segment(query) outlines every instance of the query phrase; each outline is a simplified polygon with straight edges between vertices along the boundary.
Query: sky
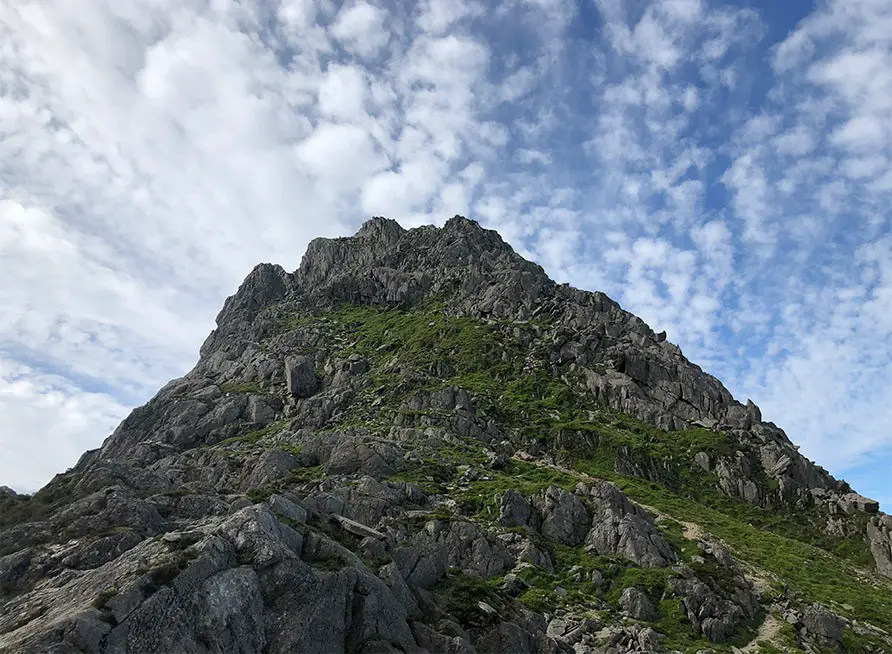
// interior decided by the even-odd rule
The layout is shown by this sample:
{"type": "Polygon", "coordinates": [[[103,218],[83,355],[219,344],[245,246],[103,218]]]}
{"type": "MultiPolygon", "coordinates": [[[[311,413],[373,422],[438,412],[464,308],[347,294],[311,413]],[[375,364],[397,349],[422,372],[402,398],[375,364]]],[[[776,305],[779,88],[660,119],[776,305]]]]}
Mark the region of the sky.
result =
{"type": "Polygon", "coordinates": [[[464,214],[495,230],[558,281],[605,292],[681,346],[686,356],[717,377],[743,402],[750,398],[814,460],[892,509],[892,250],[892,3],[887,0],[544,0],[373,2],[362,0],[0,0],[0,485],[33,492],[104,439],[130,410],[148,400],[165,382],[190,370],[224,300],[258,261],[271,261],[293,271],[312,237],[350,235],[371,215],[391,216],[407,228],[464,214]]]}

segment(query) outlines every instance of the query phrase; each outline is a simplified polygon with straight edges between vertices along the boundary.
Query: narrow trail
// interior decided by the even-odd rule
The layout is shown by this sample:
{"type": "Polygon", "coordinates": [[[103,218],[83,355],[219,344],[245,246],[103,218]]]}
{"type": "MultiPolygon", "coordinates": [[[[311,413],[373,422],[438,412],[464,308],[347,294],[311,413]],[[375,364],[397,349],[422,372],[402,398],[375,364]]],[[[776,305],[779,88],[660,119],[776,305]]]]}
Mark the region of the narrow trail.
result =
{"type": "MultiPolygon", "coordinates": [[[[659,518],[674,520],[683,526],[683,535],[688,540],[701,540],[709,534],[697,523],[683,521],[661,511],[653,506],[647,505],[629,498],[632,503],[651,513],[659,518]]],[[[604,480],[581,472],[555,464],[546,463],[532,459],[521,458],[515,455],[512,459],[529,463],[541,468],[547,468],[555,470],[584,481],[591,482],[603,481],[604,480]]]]}
{"type": "Polygon", "coordinates": [[[775,615],[769,614],[762,623],[753,639],[746,645],[738,651],[742,654],[751,654],[756,653],[760,650],[759,643],[770,643],[780,636],[782,623],[775,615]]]}
{"type": "Polygon", "coordinates": [[[669,519],[681,524],[683,528],[683,535],[686,540],[701,540],[708,539],[710,535],[697,523],[680,520],[652,506],[648,505],[632,500],[633,503],[651,513],[655,515],[659,519],[669,519]]]}

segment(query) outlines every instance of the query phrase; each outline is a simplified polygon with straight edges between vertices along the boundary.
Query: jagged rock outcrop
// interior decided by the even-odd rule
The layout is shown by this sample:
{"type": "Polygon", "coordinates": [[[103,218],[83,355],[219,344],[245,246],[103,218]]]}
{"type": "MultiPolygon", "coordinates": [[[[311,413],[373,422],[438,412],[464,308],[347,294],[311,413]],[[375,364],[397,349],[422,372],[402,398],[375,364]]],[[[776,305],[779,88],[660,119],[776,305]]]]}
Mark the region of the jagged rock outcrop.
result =
{"type": "Polygon", "coordinates": [[[700,577],[690,567],[682,565],[677,570],[679,576],[670,578],[669,584],[674,594],[681,598],[682,611],[692,623],[693,627],[713,642],[722,642],[731,638],[745,621],[753,619],[758,610],[759,604],[751,586],[741,574],[737,573],[723,587],[713,579],[700,577]]]}
{"type": "Polygon", "coordinates": [[[619,601],[621,608],[629,614],[633,619],[645,621],[653,621],[658,619],[658,614],[647,595],[636,587],[629,587],[623,591],[619,601]]]}
{"type": "Polygon", "coordinates": [[[591,513],[588,507],[575,494],[551,485],[546,491],[533,498],[533,504],[540,520],[539,531],[547,538],[565,545],[574,546],[581,544],[589,531],[591,522],[591,513]]]}
{"type": "Polygon", "coordinates": [[[803,615],[802,620],[803,629],[806,636],[816,640],[820,647],[837,651],[841,651],[844,623],[840,618],[819,604],[815,604],[807,609],[803,615]]]}
{"type": "Polygon", "coordinates": [[[608,482],[602,481],[592,485],[580,484],[577,488],[580,492],[590,498],[595,508],[592,526],[586,541],[593,552],[602,555],[615,555],[645,567],[664,567],[675,560],[675,555],[669,545],[656,528],[651,517],[644,511],[631,503],[620,490],[608,482]]]}
{"type": "MultiPolygon", "coordinates": [[[[738,563],[731,536],[753,538],[754,520],[790,556],[835,556],[833,537],[844,541],[840,551],[870,549],[880,574],[892,576],[892,524],[878,506],[800,455],[781,429],[763,420],[757,406],[736,402],[721,383],[684,358],[679,348],[604,295],[553,283],[541,268],[517,255],[497,234],[457,215],[443,226],[405,230],[393,221],[375,217],[352,238],[314,240],[294,273],[269,264],[258,265],[224,306],[194,368],[130,414],[101,446],[31,498],[0,487],[0,652],[468,652],[477,651],[611,653],[692,650],[752,634],[767,611],[795,611],[799,641],[837,650],[853,634],[874,648],[890,645],[876,595],[862,605],[852,596],[857,625],[816,605],[808,593],[833,584],[800,584],[781,598],[754,580],[771,561],[752,540],[741,549],[751,560],[738,563]],[[691,520],[723,532],[724,545],[691,520]]],[[[786,560],[769,574],[778,579],[795,568],[786,560]]],[[[860,559],[838,564],[847,576],[860,559]]],[[[865,592],[886,593],[880,580],[865,592]]]]}
{"type": "Polygon", "coordinates": [[[288,393],[295,398],[308,398],[318,389],[318,381],[315,373],[313,361],[309,357],[303,356],[287,358],[285,364],[285,375],[288,393]]]}
{"type": "Polygon", "coordinates": [[[501,500],[500,513],[499,520],[500,524],[506,527],[521,527],[528,530],[533,530],[533,526],[534,517],[533,508],[530,502],[515,490],[510,490],[504,494],[501,500]]]}
{"type": "Polygon", "coordinates": [[[867,526],[867,531],[871,552],[876,563],[878,571],[888,577],[892,578],[892,516],[886,515],[874,517],[867,526]]]}

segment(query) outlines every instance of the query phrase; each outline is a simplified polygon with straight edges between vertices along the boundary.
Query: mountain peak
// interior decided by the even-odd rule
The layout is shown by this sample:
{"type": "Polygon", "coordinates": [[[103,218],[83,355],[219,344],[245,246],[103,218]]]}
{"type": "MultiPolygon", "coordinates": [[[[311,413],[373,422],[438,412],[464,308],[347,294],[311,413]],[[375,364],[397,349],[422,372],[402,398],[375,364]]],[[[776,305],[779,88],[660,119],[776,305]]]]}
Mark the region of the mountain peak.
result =
{"type": "Polygon", "coordinates": [[[362,238],[383,239],[389,241],[397,241],[406,231],[401,227],[397,221],[380,216],[376,216],[364,223],[356,234],[355,238],[362,238]]]}
{"type": "Polygon", "coordinates": [[[404,230],[397,222],[376,216],[351,237],[313,240],[294,274],[270,263],[256,266],[221,311],[195,368],[127,417],[104,444],[32,497],[0,492],[0,651],[68,652],[221,651],[266,652],[477,651],[589,653],[756,651],[764,639],[776,651],[891,651],[892,636],[892,517],[809,460],[749,401],[743,405],[668,340],[604,295],[555,284],[538,265],[521,258],[497,233],[457,215],[442,226],[404,230]]]}
{"type": "Polygon", "coordinates": [[[485,230],[477,221],[458,214],[455,214],[452,218],[448,219],[444,225],[444,229],[448,230],[465,231],[471,232],[475,231],[480,232],[485,230]]]}

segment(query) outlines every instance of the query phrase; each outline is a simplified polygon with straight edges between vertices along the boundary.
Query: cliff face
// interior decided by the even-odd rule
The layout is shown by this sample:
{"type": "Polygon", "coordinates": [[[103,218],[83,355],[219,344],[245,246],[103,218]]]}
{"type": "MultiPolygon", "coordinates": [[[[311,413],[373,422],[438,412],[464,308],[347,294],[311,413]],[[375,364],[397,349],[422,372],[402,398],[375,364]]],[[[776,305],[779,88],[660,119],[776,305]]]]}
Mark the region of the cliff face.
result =
{"type": "Polygon", "coordinates": [[[265,263],[256,267],[221,311],[195,368],[132,413],[105,443],[30,499],[0,490],[0,651],[93,652],[529,652],[762,651],[889,651],[892,639],[892,518],[810,461],[750,402],[741,405],[716,379],[685,359],[679,348],[604,295],[556,284],[493,233],[457,216],[443,226],[403,230],[395,221],[373,218],[352,238],[313,241],[295,273],[265,263]]]}

